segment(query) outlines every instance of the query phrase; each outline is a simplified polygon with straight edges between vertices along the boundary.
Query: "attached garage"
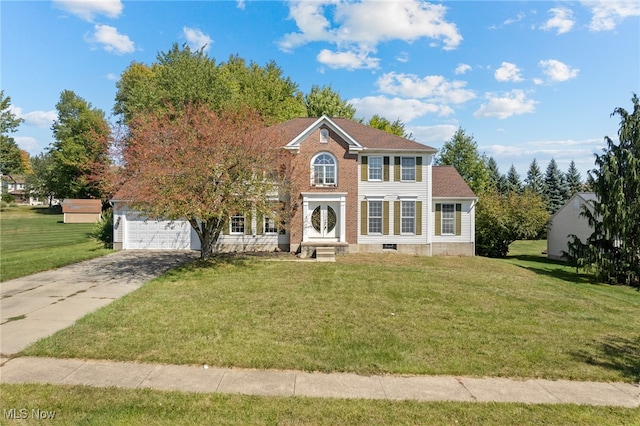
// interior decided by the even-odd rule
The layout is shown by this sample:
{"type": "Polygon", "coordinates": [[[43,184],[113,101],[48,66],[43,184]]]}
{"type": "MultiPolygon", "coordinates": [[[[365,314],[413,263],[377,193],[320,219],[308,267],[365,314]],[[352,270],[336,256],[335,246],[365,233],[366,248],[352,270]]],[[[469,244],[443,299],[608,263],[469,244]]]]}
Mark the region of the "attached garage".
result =
{"type": "Polygon", "coordinates": [[[198,249],[199,241],[189,223],[184,220],[173,221],[149,219],[130,210],[120,203],[114,202],[114,248],[118,249],[133,250],[185,250],[198,249]]]}

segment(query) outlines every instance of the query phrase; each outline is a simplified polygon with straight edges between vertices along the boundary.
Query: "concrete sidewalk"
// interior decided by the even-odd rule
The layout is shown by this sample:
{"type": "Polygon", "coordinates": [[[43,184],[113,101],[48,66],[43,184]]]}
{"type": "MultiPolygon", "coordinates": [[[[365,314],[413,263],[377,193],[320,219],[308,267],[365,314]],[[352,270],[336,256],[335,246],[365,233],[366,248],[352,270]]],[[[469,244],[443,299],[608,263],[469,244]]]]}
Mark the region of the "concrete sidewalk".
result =
{"type": "Polygon", "coordinates": [[[258,370],[148,364],[86,360],[19,357],[10,360],[0,367],[0,383],[46,383],[64,385],[84,385],[101,387],[146,388],[191,392],[236,393],[252,395],[379,399],[389,400],[508,402],[539,404],[565,403],[627,407],[640,407],[640,386],[622,383],[576,382],[561,380],[556,381],[533,379],[524,381],[501,378],[476,378],[445,376],[362,376],[346,373],[335,373],[329,374],[294,371],[258,370]]]}

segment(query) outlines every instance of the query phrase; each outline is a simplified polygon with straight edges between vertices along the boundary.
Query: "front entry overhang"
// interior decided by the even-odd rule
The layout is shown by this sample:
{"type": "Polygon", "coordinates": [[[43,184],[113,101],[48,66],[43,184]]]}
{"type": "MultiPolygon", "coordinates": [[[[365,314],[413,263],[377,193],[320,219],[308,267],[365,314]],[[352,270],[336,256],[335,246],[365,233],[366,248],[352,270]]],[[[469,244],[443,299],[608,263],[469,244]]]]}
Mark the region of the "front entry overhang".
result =
{"type": "Polygon", "coordinates": [[[321,241],[325,240],[339,242],[346,242],[346,199],[347,193],[335,192],[327,193],[302,192],[303,202],[302,207],[303,223],[303,242],[317,241],[321,241]],[[321,236],[315,235],[311,218],[313,211],[310,207],[319,203],[325,203],[336,206],[337,219],[335,235],[325,238],[321,236]]]}

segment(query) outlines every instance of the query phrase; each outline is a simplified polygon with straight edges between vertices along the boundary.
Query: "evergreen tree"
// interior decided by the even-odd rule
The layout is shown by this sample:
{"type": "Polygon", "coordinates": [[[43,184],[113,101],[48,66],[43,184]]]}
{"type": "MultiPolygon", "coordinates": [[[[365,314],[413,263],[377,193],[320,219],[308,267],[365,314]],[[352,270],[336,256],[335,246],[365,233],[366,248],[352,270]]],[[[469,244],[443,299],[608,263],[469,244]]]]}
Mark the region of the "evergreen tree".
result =
{"type": "Polygon", "coordinates": [[[547,209],[551,215],[555,214],[565,203],[569,197],[567,184],[563,174],[558,167],[556,161],[552,158],[546,170],[545,176],[546,196],[547,209]]]}
{"type": "Polygon", "coordinates": [[[499,168],[494,158],[490,157],[487,162],[487,166],[489,175],[489,182],[490,188],[504,195],[508,192],[508,185],[506,177],[500,173],[499,168]]]}
{"type": "Polygon", "coordinates": [[[512,164],[507,174],[507,184],[508,192],[514,192],[518,194],[522,192],[522,183],[519,175],[516,170],[514,165],[512,164]]]}
{"type": "Polygon", "coordinates": [[[572,160],[567,171],[566,175],[566,179],[569,191],[569,195],[571,196],[574,194],[583,190],[583,186],[580,173],[578,171],[574,161],[572,160]]]}
{"type": "Polygon", "coordinates": [[[541,196],[545,193],[545,181],[536,159],[534,158],[527,172],[527,175],[525,179],[525,187],[529,189],[533,192],[541,196]]]}
{"type": "Polygon", "coordinates": [[[640,101],[635,93],[632,99],[634,111],[630,113],[622,108],[616,108],[613,114],[621,117],[620,127],[618,132],[619,144],[605,136],[607,146],[603,154],[596,156],[596,169],[591,170],[593,190],[597,197],[592,210],[584,208],[582,213],[587,219],[594,232],[584,244],[575,235],[573,242],[569,244],[569,257],[574,261],[576,266],[593,270],[598,278],[608,283],[640,286],[640,196],[640,130],[640,101]]]}
{"type": "Polygon", "coordinates": [[[469,186],[476,194],[480,194],[488,189],[490,185],[489,172],[486,162],[485,156],[478,152],[477,145],[472,136],[468,136],[462,128],[459,128],[449,141],[446,142],[436,158],[435,162],[439,165],[450,165],[454,166],[469,186]]]}

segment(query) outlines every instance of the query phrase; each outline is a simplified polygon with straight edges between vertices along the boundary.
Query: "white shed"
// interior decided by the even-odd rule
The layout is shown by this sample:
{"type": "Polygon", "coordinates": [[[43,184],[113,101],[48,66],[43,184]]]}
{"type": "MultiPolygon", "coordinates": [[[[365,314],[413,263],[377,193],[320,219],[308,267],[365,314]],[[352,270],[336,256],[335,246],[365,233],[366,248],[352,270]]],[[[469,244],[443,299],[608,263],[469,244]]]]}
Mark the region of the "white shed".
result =
{"type": "Polygon", "coordinates": [[[583,243],[592,234],[593,230],[589,225],[587,219],[579,214],[583,211],[583,206],[587,206],[593,212],[593,202],[597,200],[595,193],[580,192],[573,195],[562,208],[555,213],[552,217],[548,228],[547,241],[547,255],[549,259],[561,260],[565,260],[563,253],[568,251],[569,235],[576,235],[583,243]]]}

